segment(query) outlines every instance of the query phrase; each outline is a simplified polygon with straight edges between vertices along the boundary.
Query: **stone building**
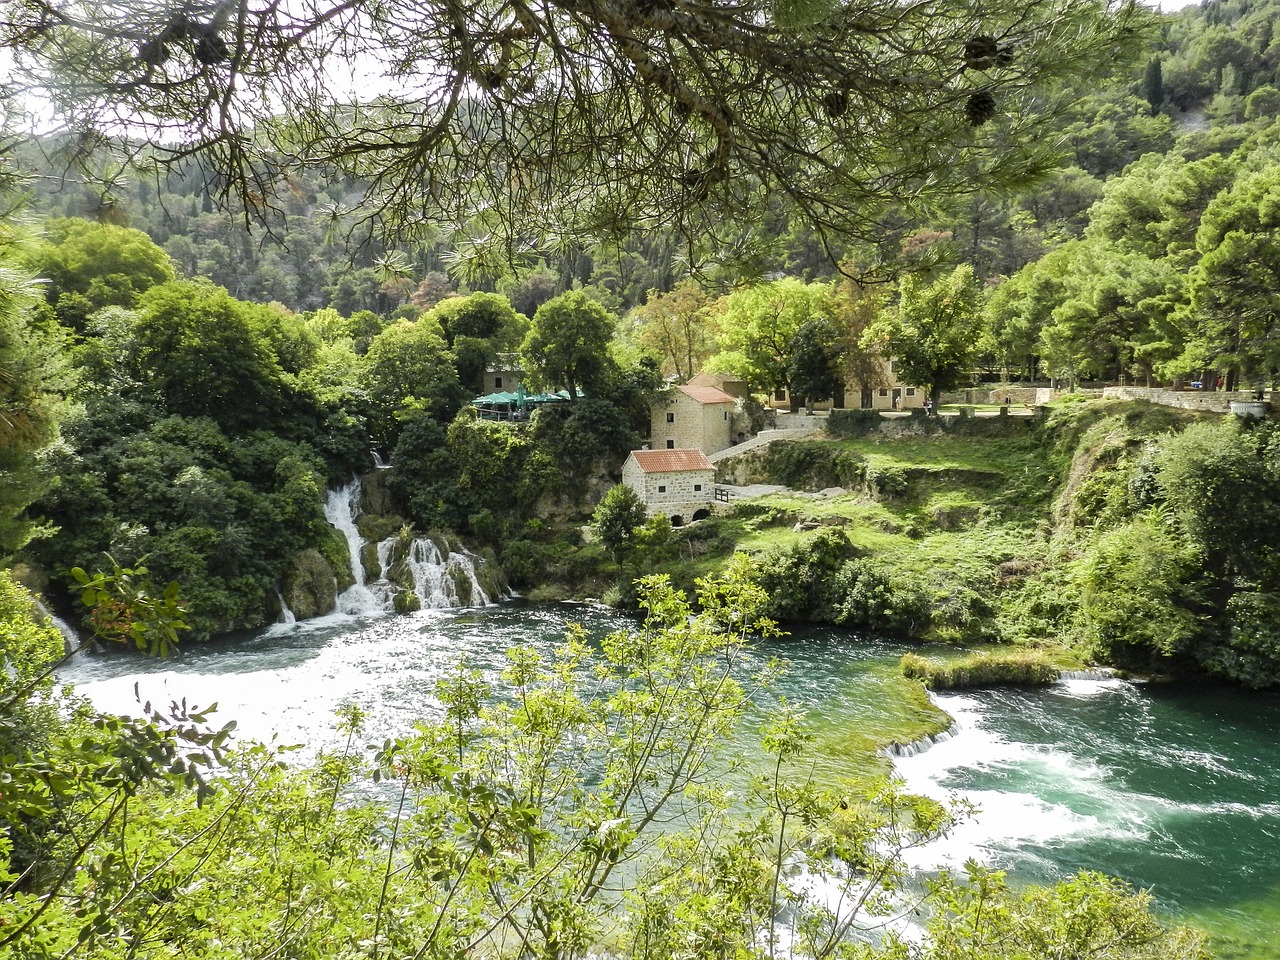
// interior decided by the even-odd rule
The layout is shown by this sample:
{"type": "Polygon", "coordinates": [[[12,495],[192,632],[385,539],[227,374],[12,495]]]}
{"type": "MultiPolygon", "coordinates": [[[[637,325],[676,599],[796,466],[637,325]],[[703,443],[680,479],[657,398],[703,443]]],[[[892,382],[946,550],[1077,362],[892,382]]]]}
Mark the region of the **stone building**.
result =
{"type": "Polygon", "coordinates": [[[665,514],[676,527],[688,521],[702,519],[710,515],[714,492],[714,468],[703,451],[695,449],[632,450],[623,466],[622,481],[635,492],[645,504],[650,516],[665,514]]]}
{"type": "MultiPolygon", "coordinates": [[[[819,410],[837,409],[904,410],[923,407],[928,394],[925,388],[903,383],[896,375],[894,361],[881,359],[878,373],[865,384],[848,384],[840,397],[820,400],[813,407],[819,410]]],[[[786,389],[778,389],[769,397],[768,405],[776,409],[790,409],[791,397],[786,389]]]]}
{"type": "Polygon", "coordinates": [[[516,393],[524,375],[517,356],[513,354],[503,354],[487,367],[484,376],[482,394],[492,394],[501,392],[516,393]]]}
{"type": "Polygon", "coordinates": [[[675,450],[694,449],[710,455],[744,439],[749,428],[745,417],[738,416],[737,399],[715,386],[675,386],[658,397],[651,406],[650,447],[656,450],[675,450]]]}

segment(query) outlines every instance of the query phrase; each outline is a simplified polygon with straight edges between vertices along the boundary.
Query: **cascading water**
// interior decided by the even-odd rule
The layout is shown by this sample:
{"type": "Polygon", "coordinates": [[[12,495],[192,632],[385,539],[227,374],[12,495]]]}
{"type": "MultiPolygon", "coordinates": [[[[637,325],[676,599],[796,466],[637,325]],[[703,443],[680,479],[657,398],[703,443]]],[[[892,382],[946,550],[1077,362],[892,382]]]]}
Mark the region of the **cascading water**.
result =
{"type": "Polygon", "coordinates": [[[296,616],[289,607],[283,594],[278,587],[276,591],[281,610],[277,624],[286,625],[296,623],[296,616]]]}
{"type": "Polygon", "coordinates": [[[411,593],[417,600],[416,604],[401,605],[400,609],[484,606],[494,599],[482,586],[477,575],[478,558],[460,549],[442,549],[429,537],[408,538],[393,534],[376,545],[378,568],[377,578],[369,583],[361,555],[365,543],[356,524],[361,496],[361,484],[358,478],[339,490],[330,491],[325,507],[326,519],[343,534],[348,548],[353,584],[337,598],[336,612],[358,615],[391,612],[397,609],[396,596],[402,593],[411,593]]]}
{"type": "Polygon", "coordinates": [[[350,569],[355,582],[337,597],[336,612],[359,615],[389,611],[391,607],[366,586],[366,576],[360,554],[363,542],[355,522],[358,512],[361,489],[359,478],[337,490],[330,490],[324,510],[327,521],[343,534],[348,549],[350,569]]]}

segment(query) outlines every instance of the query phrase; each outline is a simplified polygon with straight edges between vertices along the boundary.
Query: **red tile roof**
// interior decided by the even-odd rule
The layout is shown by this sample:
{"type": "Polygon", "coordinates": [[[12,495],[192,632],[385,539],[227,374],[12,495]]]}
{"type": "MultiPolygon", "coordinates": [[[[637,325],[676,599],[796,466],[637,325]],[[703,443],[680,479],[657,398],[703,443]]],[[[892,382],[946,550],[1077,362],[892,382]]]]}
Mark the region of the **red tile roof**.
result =
{"type": "Polygon", "coordinates": [[[692,386],[684,385],[676,388],[698,402],[705,404],[728,403],[736,403],[736,399],[731,395],[718,388],[710,386],[692,386]]]}
{"type": "Polygon", "coordinates": [[[637,450],[630,452],[644,473],[681,472],[699,470],[714,470],[713,466],[704,453],[696,449],[670,449],[666,450],[637,450]]]}

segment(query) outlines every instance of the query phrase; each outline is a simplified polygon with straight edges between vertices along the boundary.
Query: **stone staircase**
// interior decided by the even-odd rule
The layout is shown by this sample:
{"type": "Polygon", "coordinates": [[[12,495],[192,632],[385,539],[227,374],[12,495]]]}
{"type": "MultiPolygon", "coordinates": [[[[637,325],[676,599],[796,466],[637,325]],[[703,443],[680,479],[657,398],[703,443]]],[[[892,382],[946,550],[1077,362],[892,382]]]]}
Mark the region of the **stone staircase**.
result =
{"type": "Polygon", "coordinates": [[[708,459],[713,465],[763,447],[777,440],[797,440],[821,433],[825,430],[826,419],[822,417],[797,415],[794,420],[788,420],[786,426],[762,431],[755,436],[741,443],[708,455],[708,459]]]}

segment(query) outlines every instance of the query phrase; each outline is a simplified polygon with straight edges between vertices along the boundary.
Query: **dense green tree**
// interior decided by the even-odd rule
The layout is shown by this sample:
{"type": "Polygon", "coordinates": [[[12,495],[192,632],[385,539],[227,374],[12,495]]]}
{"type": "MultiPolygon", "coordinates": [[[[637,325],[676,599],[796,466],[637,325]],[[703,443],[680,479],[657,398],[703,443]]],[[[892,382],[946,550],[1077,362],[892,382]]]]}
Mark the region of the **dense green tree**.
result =
{"type": "Polygon", "coordinates": [[[538,308],[532,320],[529,331],[520,348],[520,356],[527,380],[534,386],[549,390],[566,389],[573,404],[583,392],[590,394],[609,376],[614,365],[608,353],[608,347],[616,326],[616,320],[597,302],[576,289],[559,295],[538,308]]]}
{"type": "Polygon", "coordinates": [[[1064,132],[1073,152],[1075,165],[1095,175],[1103,176],[1117,173],[1144,154],[1168,150],[1173,145],[1173,122],[1168,116],[1152,112],[1148,103],[1134,96],[1128,96],[1104,102],[1084,120],[1069,125],[1064,132]]]}
{"type": "Polygon", "coordinates": [[[796,279],[787,278],[745,287],[730,294],[718,303],[716,321],[720,329],[719,344],[721,352],[707,362],[716,371],[737,374],[758,390],[770,393],[790,387],[794,338],[804,324],[828,315],[827,288],[821,284],[808,284],[796,279]]]}
{"type": "Polygon", "coordinates": [[[36,529],[24,510],[55,480],[36,455],[55,438],[62,403],[59,393],[67,387],[60,333],[39,321],[33,310],[37,300],[36,288],[31,278],[0,260],[0,558],[8,557],[31,538],[36,529]]]}
{"type": "Polygon", "coordinates": [[[842,396],[845,384],[842,362],[840,330],[833,321],[821,317],[802,324],[792,339],[788,379],[792,391],[805,399],[807,407],[812,411],[814,402],[842,396]]]}
{"type": "Polygon", "coordinates": [[[942,391],[959,386],[970,375],[982,328],[981,298],[971,267],[962,264],[949,275],[932,282],[913,274],[904,275],[900,283],[900,301],[896,311],[889,312],[867,332],[868,342],[878,346],[884,355],[894,358],[898,378],[903,382],[924,386],[935,409],[942,391]]]}
{"type": "Polygon", "coordinates": [[[1159,56],[1155,56],[1150,59],[1144,73],[1142,89],[1143,96],[1149,105],[1151,113],[1154,117],[1158,113],[1164,101],[1164,90],[1162,66],[1159,56]]]}
{"type": "Polygon", "coordinates": [[[1216,370],[1223,376],[1229,389],[1241,383],[1262,385],[1274,379],[1280,360],[1280,165],[1269,165],[1258,171],[1240,176],[1229,190],[1222,191],[1206,208],[1195,240],[1201,257],[1188,278],[1188,301],[1179,316],[1187,346],[1184,354],[1169,368],[1184,375],[1216,370]]]}
{"type": "Polygon", "coordinates": [[[134,379],[170,413],[191,417],[210,416],[230,430],[248,430],[271,423],[279,413],[287,388],[282,379],[283,371],[265,332],[276,327],[277,315],[270,309],[237,301],[207,281],[177,281],[152,288],[140,300],[138,318],[131,332],[132,355],[127,360],[134,379]]]}
{"type": "Polygon", "coordinates": [[[46,244],[33,254],[33,267],[50,282],[47,296],[64,323],[81,330],[88,315],[100,308],[111,305],[130,307],[135,306],[141,294],[151,287],[174,280],[175,272],[168,255],[140,230],[69,218],[45,223],[46,244]]]}
{"type": "Polygon", "coordinates": [[[597,540],[610,552],[621,573],[627,554],[634,544],[640,529],[647,519],[647,510],[644,503],[631,487],[620,483],[612,487],[600,501],[592,515],[591,526],[597,540]]]}
{"type": "Polygon", "coordinates": [[[1175,334],[1168,319],[1181,295],[1184,279],[1170,259],[1153,260],[1140,253],[1125,253],[1108,244],[1086,241],[1072,246],[1070,261],[1057,264],[1066,267],[1057,301],[1040,331],[1039,350],[1052,374],[1059,377],[1110,380],[1126,377],[1150,380],[1155,369],[1180,350],[1180,338],[1168,339],[1175,334]]]}
{"type": "Polygon", "coordinates": [[[447,343],[454,354],[459,378],[465,388],[473,394],[482,393],[485,370],[503,354],[514,353],[525,337],[528,320],[516,312],[504,295],[490,293],[474,293],[464,297],[452,297],[441,300],[424,315],[425,320],[439,323],[447,343]]]}
{"type": "Polygon", "coordinates": [[[417,322],[400,321],[388,327],[373,338],[361,364],[361,378],[367,392],[370,407],[369,432],[375,443],[390,448],[394,446],[401,419],[416,411],[425,412],[432,418],[443,423],[450,422],[465,400],[465,392],[458,378],[453,358],[436,323],[421,319],[417,322]]]}
{"type": "Polygon", "coordinates": [[[1236,163],[1215,155],[1191,162],[1175,154],[1164,156],[1151,154],[1138,161],[1122,176],[1107,183],[1102,201],[1091,213],[1088,235],[1108,239],[1125,249],[1144,253],[1153,258],[1189,254],[1194,248],[1200,219],[1211,200],[1234,180],[1236,163]]]}

